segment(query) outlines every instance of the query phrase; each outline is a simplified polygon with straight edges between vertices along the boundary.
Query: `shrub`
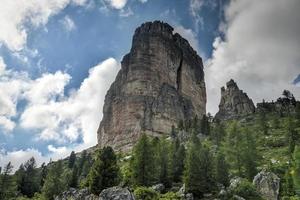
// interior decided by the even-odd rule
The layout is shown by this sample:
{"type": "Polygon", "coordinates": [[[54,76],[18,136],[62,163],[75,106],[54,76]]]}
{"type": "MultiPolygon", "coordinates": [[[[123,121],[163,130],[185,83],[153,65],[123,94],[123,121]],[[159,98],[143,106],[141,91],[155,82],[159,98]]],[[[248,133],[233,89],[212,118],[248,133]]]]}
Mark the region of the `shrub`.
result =
{"type": "Polygon", "coordinates": [[[158,199],[161,200],[181,200],[180,196],[176,193],[172,192],[168,192],[168,193],[161,195],[162,196],[158,199]]]}
{"type": "Polygon", "coordinates": [[[159,198],[159,194],[157,192],[150,188],[144,187],[137,187],[134,191],[134,195],[136,199],[137,200],[158,200],[159,198]]]}

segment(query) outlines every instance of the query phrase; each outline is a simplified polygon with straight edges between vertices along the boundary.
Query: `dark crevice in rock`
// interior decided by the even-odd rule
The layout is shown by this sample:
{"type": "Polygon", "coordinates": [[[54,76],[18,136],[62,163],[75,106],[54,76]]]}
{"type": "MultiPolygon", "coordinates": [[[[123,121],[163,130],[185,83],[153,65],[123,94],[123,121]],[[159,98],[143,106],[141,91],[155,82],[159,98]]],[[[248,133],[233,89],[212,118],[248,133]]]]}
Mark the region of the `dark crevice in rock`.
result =
{"type": "Polygon", "coordinates": [[[181,50],[181,52],[179,66],[178,65],[177,72],[176,84],[177,88],[176,86],[177,91],[180,91],[181,81],[182,66],[183,58],[183,54],[181,50]]]}

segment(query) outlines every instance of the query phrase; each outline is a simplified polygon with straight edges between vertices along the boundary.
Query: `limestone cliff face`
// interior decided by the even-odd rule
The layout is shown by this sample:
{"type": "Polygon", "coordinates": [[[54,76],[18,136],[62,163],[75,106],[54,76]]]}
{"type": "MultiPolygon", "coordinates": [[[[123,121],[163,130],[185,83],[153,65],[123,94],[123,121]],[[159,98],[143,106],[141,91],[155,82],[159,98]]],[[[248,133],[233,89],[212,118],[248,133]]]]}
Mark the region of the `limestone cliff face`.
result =
{"type": "Polygon", "coordinates": [[[158,21],[144,23],[136,29],[133,38],[132,47],[129,53],[123,57],[121,69],[118,74],[115,81],[111,86],[106,95],[103,111],[103,117],[98,130],[98,143],[100,147],[108,145],[112,146],[115,150],[129,150],[142,132],[151,135],[158,136],[170,133],[172,125],[176,126],[180,120],[191,119],[194,115],[202,116],[206,111],[206,93],[204,79],[203,65],[202,60],[192,48],[187,41],[178,34],[173,32],[173,28],[169,25],[158,21]]]}
{"type": "Polygon", "coordinates": [[[245,116],[251,114],[255,112],[255,107],[252,100],[248,97],[248,95],[238,88],[237,84],[232,79],[225,85],[227,86],[226,90],[223,86],[221,89],[221,100],[219,106],[219,110],[215,117],[217,119],[223,120],[234,119],[245,116]]]}

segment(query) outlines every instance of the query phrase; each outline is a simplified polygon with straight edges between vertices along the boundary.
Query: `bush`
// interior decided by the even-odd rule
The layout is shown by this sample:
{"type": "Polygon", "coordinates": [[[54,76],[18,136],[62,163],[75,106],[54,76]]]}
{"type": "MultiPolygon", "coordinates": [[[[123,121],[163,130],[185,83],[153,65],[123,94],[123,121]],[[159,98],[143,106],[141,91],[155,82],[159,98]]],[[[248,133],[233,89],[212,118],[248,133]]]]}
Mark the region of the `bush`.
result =
{"type": "Polygon", "coordinates": [[[161,195],[162,196],[158,199],[161,200],[181,200],[180,196],[176,193],[172,192],[168,192],[168,193],[161,195]]]}
{"type": "Polygon", "coordinates": [[[253,184],[246,180],[242,180],[240,184],[233,190],[233,194],[240,196],[248,200],[262,200],[262,199],[256,190],[253,184]]]}
{"type": "Polygon", "coordinates": [[[159,198],[159,194],[152,189],[151,188],[143,187],[137,187],[134,191],[134,195],[136,199],[137,200],[158,200],[159,198]]]}

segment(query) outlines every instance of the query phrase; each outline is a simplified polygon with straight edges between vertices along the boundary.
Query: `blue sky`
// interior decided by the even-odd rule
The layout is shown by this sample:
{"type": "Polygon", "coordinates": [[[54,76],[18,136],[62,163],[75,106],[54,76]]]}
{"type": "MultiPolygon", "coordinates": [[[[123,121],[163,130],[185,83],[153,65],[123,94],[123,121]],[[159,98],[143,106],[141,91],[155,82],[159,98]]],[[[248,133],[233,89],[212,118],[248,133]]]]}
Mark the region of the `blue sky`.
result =
{"type": "Polygon", "coordinates": [[[30,0],[22,2],[4,0],[0,9],[0,90],[0,166],[11,160],[17,166],[31,156],[35,156],[39,163],[47,161],[51,158],[57,159],[68,155],[72,149],[78,151],[96,144],[96,131],[102,116],[102,107],[105,94],[120,67],[121,57],[129,51],[134,30],[144,21],[162,20],[173,26],[176,31],[186,38],[204,60],[208,98],[207,110],[215,114],[219,100],[219,88],[233,77],[255,102],[265,99],[269,100],[277,98],[283,89],[290,89],[298,97],[299,67],[299,28],[294,28],[298,25],[299,13],[294,9],[299,8],[298,0],[288,0],[284,6],[278,1],[246,1],[234,2],[219,0],[79,0],[44,1],[30,0]],[[286,15],[282,15],[277,11],[285,11],[286,15]],[[281,22],[278,26],[275,22],[281,22]]]}

